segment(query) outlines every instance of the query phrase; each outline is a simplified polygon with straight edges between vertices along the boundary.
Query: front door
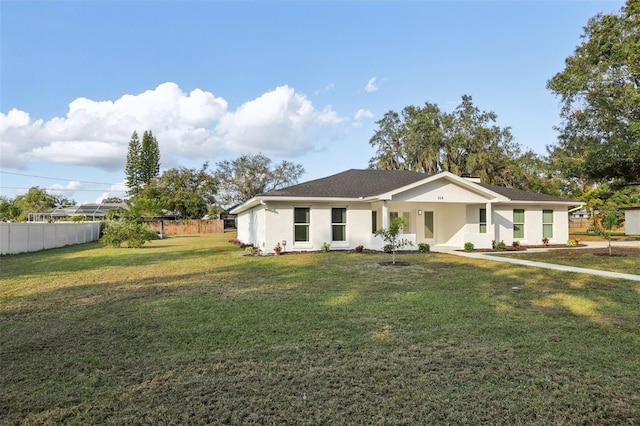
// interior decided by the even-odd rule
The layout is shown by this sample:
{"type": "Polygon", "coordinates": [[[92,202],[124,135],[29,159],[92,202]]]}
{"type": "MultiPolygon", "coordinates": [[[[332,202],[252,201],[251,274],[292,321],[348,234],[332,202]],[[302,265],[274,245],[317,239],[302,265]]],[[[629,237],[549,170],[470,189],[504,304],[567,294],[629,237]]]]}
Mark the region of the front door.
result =
{"type": "Polygon", "coordinates": [[[434,215],[434,211],[423,211],[424,219],[424,239],[431,240],[435,239],[434,215]]]}

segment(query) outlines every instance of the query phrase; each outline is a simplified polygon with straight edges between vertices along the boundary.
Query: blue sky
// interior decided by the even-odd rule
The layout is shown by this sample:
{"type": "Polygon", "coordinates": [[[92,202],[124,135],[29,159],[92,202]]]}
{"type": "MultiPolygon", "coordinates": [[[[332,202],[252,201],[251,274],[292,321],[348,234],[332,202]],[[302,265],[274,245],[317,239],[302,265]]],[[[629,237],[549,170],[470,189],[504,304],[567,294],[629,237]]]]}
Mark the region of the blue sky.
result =
{"type": "Polygon", "coordinates": [[[587,20],[598,13],[618,13],[623,1],[537,1],[319,1],[315,2],[215,1],[0,1],[0,194],[13,198],[35,185],[80,202],[95,202],[107,196],[123,196],[124,165],[131,132],[151,129],[159,140],[162,170],[175,166],[198,167],[206,160],[211,164],[247,153],[263,153],[275,161],[288,160],[305,166],[304,181],[353,168],[366,168],[375,151],[368,142],[384,112],[432,101],[448,112],[458,105],[463,94],[471,95],[477,108],[496,112],[500,126],[510,126],[518,144],[544,155],[546,145],[555,143],[554,125],[558,124],[559,101],[545,87],[546,81],[563,68],[565,58],[575,50],[587,20]]]}

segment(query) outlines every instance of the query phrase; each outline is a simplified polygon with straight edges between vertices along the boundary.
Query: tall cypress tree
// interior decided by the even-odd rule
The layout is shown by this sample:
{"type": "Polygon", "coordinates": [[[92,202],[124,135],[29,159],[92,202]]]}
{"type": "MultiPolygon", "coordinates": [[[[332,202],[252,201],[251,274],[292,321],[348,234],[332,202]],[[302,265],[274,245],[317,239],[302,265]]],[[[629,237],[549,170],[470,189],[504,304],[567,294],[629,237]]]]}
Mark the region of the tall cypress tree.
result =
{"type": "Polygon", "coordinates": [[[157,140],[153,135],[151,130],[149,130],[144,132],[142,140],[140,155],[140,175],[141,183],[144,185],[148,184],[152,179],[159,176],[160,163],[159,162],[160,154],[157,140]]]}
{"type": "Polygon", "coordinates": [[[144,132],[143,137],[141,142],[136,131],[133,132],[131,139],[129,143],[125,171],[128,189],[128,196],[136,197],[144,187],[153,179],[159,176],[159,171],[160,165],[159,160],[160,154],[157,140],[150,130],[144,132]]]}
{"type": "Polygon", "coordinates": [[[135,130],[132,134],[130,142],[129,142],[125,168],[126,182],[128,189],[128,195],[136,197],[141,188],[140,165],[141,144],[137,133],[135,130]]]}

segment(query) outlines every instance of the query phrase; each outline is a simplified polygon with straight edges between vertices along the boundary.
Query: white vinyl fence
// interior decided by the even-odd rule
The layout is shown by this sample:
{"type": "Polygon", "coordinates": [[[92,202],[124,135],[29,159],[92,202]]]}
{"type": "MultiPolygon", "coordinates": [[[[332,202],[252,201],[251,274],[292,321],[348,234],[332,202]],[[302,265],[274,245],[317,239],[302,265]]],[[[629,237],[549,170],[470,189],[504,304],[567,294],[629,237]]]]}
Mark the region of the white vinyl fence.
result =
{"type": "Polygon", "coordinates": [[[0,223],[0,255],[14,254],[37,251],[70,245],[86,243],[98,240],[100,235],[100,222],[74,222],[40,223],[29,222],[25,223],[0,223]]]}

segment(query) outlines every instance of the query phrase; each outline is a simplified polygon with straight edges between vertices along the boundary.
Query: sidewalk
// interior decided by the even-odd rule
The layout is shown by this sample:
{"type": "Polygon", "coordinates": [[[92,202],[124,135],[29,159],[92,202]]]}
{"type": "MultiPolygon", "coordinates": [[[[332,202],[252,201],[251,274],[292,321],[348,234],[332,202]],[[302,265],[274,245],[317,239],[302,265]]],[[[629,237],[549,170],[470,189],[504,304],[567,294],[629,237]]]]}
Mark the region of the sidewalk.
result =
{"type": "MultiPolygon", "coordinates": [[[[468,252],[453,250],[438,250],[438,252],[466,257],[514,264],[563,271],[588,274],[606,277],[631,280],[640,282],[640,275],[629,274],[607,271],[584,268],[539,262],[522,259],[517,259],[516,257],[496,256],[491,252],[468,252]]],[[[583,248],[606,248],[608,244],[606,241],[599,242],[583,242],[588,246],[583,248]]],[[[612,242],[612,246],[617,246],[640,247],[640,242],[636,241],[623,242],[612,242]]],[[[541,248],[542,249],[535,249],[527,250],[527,252],[536,252],[554,250],[541,248]]],[[[517,256],[517,252],[510,252],[508,253],[517,256]]]]}

